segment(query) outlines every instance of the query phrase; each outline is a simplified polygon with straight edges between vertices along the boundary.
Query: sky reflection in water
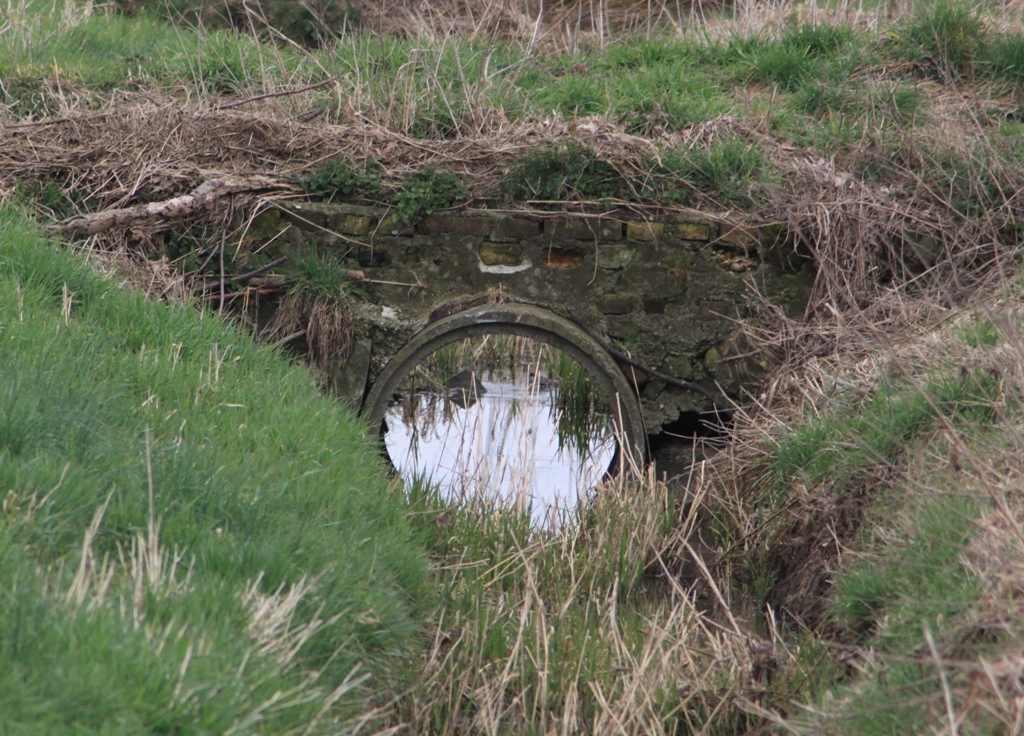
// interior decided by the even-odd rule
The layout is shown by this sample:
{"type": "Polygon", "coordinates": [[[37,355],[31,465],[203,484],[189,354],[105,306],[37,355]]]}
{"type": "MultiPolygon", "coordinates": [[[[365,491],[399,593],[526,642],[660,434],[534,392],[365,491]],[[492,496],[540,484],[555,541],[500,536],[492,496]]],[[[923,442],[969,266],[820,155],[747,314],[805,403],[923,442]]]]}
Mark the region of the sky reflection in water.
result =
{"type": "Polygon", "coordinates": [[[587,416],[583,448],[574,437],[581,435],[577,421],[575,431],[567,431],[566,417],[562,417],[562,435],[560,443],[556,386],[542,388],[522,370],[514,377],[508,373],[484,372],[481,376],[486,391],[466,408],[438,393],[417,392],[391,407],[386,415],[385,443],[391,460],[408,483],[420,477],[437,486],[448,501],[456,503],[473,499],[506,507],[529,508],[534,526],[549,526],[553,518],[575,508],[580,497],[599,483],[615,455],[616,445],[607,415],[587,416]]]}

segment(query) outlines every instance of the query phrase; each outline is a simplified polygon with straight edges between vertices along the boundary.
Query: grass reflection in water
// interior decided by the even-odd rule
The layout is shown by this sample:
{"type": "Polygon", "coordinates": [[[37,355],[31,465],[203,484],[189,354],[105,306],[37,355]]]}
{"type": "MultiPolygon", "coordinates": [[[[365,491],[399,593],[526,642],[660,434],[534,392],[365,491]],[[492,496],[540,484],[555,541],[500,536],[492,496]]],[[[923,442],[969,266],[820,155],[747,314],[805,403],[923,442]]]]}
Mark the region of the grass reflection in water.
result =
{"type": "Polygon", "coordinates": [[[534,524],[544,526],[572,511],[584,495],[601,481],[615,454],[616,445],[607,406],[584,369],[568,356],[553,347],[520,337],[487,336],[453,344],[433,354],[407,378],[386,416],[385,442],[392,461],[408,482],[423,481],[437,486],[448,502],[472,504],[483,508],[508,507],[529,510],[534,524]]]}

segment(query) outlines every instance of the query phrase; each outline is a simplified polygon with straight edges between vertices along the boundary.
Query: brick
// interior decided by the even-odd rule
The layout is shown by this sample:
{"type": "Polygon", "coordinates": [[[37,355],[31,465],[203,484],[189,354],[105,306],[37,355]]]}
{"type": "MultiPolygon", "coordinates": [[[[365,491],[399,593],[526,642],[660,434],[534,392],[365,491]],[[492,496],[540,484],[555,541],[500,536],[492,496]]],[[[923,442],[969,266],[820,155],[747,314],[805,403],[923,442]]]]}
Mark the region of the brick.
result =
{"type": "Polygon", "coordinates": [[[663,372],[673,377],[685,380],[691,380],[694,374],[693,365],[690,359],[686,356],[678,355],[680,356],[668,356],[662,363],[660,367],[663,372]]]}
{"type": "Polygon", "coordinates": [[[631,221],[627,223],[627,237],[629,240],[650,241],[658,240],[663,235],[665,227],[663,223],[636,221],[631,221]]]}
{"type": "Polygon", "coordinates": [[[370,226],[370,219],[366,217],[347,214],[338,214],[333,219],[333,229],[340,233],[348,235],[365,235],[369,232],[370,226]]]}
{"type": "Polygon", "coordinates": [[[485,242],[480,245],[479,252],[480,260],[487,266],[519,266],[523,260],[523,248],[516,243],[485,242]]]}
{"type": "Polygon", "coordinates": [[[614,221],[577,218],[570,220],[563,220],[547,221],[545,228],[546,233],[550,232],[553,239],[579,240],[592,242],[596,241],[601,242],[622,239],[622,228],[621,223],[614,221]]]}
{"type": "Polygon", "coordinates": [[[736,308],[732,303],[724,301],[701,301],[699,307],[699,312],[701,319],[709,320],[712,319],[719,319],[731,316],[735,316],[736,308]]]}
{"type": "Polygon", "coordinates": [[[611,244],[601,246],[597,248],[597,265],[601,268],[618,270],[625,268],[631,264],[635,258],[637,252],[635,248],[624,244],[611,244]]]}
{"type": "Polygon", "coordinates": [[[316,230],[320,228],[330,228],[334,211],[323,203],[290,202],[280,204],[281,210],[287,213],[286,217],[292,222],[295,227],[305,230],[316,230]]]}
{"type": "Polygon", "coordinates": [[[748,247],[756,247],[758,240],[758,232],[756,227],[746,225],[732,224],[723,224],[720,229],[720,233],[718,241],[725,244],[748,247]]]}
{"type": "Polygon", "coordinates": [[[414,231],[411,224],[403,222],[399,222],[395,216],[388,216],[381,219],[375,229],[375,236],[407,236],[412,235],[414,231]]]}
{"type": "Polygon", "coordinates": [[[596,299],[598,309],[604,314],[609,315],[621,315],[630,313],[634,307],[635,300],[633,294],[624,293],[620,294],[605,294],[596,299]]]}
{"type": "Polygon", "coordinates": [[[711,227],[710,223],[690,222],[681,222],[674,225],[672,229],[675,235],[679,238],[684,240],[703,241],[709,240],[711,236],[711,227]]]}
{"type": "Polygon", "coordinates": [[[519,218],[501,218],[491,221],[490,239],[495,242],[514,242],[536,237],[540,234],[540,222],[519,218]]]}
{"type": "Polygon", "coordinates": [[[585,258],[585,254],[581,251],[575,249],[557,248],[553,247],[544,249],[541,256],[543,265],[552,268],[569,268],[577,266],[581,264],[585,258]]]}
{"type": "Polygon", "coordinates": [[[451,233],[466,236],[486,237],[490,235],[494,221],[488,217],[468,217],[448,215],[434,215],[424,218],[417,226],[417,231],[422,234],[438,234],[451,233]]]}

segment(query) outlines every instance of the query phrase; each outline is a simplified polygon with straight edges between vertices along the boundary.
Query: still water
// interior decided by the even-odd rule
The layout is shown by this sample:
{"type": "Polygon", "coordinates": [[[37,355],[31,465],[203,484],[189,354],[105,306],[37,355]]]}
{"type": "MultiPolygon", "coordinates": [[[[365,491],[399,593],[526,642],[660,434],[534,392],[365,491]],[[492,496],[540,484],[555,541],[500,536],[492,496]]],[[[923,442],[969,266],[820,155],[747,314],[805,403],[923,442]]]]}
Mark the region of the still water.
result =
{"type": "Polygon", "coordinates": [[[561,398],[559,382],[525,369],[489,369],[459,371],[447,381],[447,390],[406,390],[386,414],[385,444],[393,463],[408,483],[420,478],[438,487],[449,502],[474,504],[482,508],[515,508],[529,512],[534,526],[549,527],[568,517],[585,495],[599,484],[613,460],[617,448],[609,415],[561,398]]]}

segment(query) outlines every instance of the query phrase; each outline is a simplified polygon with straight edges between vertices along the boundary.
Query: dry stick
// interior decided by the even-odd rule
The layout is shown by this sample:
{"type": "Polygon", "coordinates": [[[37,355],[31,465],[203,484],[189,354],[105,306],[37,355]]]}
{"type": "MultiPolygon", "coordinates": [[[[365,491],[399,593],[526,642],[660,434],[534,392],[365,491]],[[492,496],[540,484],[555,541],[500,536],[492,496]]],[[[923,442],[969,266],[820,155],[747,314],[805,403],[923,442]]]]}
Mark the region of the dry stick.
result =
{"type": "Polygon", "coordinates": [[[731,403],[700,385],[659,372],[615,348],[576,316],[572,309],[567,309],[566,314],[570,319],[615,358],[639,369],[653,378],[678,387],[695,391],[709,399],[718,411],[730,411],[734,408],[731,403]]]}
{"type": "Polygon", "coordinates": [[[233,219],[233,198],[229,198],[229,204],[227,220],[223,229],[221,238],[219,259],[220,261],[220,298],[218,310],[218,315],[222,316],[225,303],[225,281],[226,277],[224,257],[229,222],[233,219]]]}
{"type": "Polygon", "coordinates": [[[258,296],[278,293],[284,290],[282,287],[268,287],[259,289],[247,289],[240,291],[223,294],[212,294],[205,299],[210,300],[219,300],[223,303],[224,300],[229,300],[245,296],[254,295],[258,296]]]}
{"type": "Polygon", "coordinates": [[[60,118],[50,119],[32,122],[15,124],[4,126],[2,130],[15,130],[54,125],[72,122],[89,120],[107,116],[109,112],[102,112],[89,115],[79,116],[72,116],[60,118]]]}
{"type": "Polygon", "coordinates": [[[231,280],[236,283],[243,284],[260,275],[290,260],[289,256],[284,256],[254,270],[249,272],[232,278],[231,280]]]}
{"type": "Polygon", "coordinates": [[[251,174],[239,176],[228,176],[208,180],[188,194],[160,202],[119,209],[106,210],[95,213],[78,215],[49,225],[46,230],[62,235],[103,233],[116,227],[126,227],[142,221],[182,217],[211,206],[217,200],[228,195],[238,193],[252,193],[279,190],[293,190],[297,185],[280,175],[251,174]]]}
{"type": "Polygon", "coordinates": [[[271,348],[278,348],[304,336],[308,333],[308,330],[303,329],[284,337],[272,343],[271,348]]]}
{"type": "Polygon", "coordinates": [[[318,83],[294,90],[287,90],[279,92],[269,93],[251,97],[214,108],[214,111],[221,111],[241,106],[253,102],[265,99],[294,95],[320,88],[326,86],[335,81],[333,77],[318,83]]]}
{"type": "Polygon", "coordinates": [[[294,116],[291,119],[296,121],[305,123],[314,120],[325,112],[325,108],[319,107],[294,116]]]}
{"type": "Polygon", "coordinates": [[[411,283],[383,280],[372,279],[365,276],[363,271],[349,271],[347,275],[352,280],[358,282],[401,286],[411,288],[416,288],[427,289],[428,285],[419,282],[415,283],[411,283]]]}

